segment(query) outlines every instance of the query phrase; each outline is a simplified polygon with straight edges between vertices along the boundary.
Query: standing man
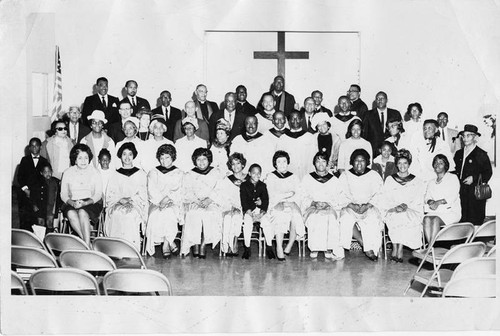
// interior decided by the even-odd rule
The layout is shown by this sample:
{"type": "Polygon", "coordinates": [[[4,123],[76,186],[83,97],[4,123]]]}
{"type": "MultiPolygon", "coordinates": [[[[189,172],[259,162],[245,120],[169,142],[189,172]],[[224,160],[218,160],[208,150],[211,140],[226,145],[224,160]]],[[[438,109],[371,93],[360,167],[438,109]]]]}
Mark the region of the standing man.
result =
{"type": "Polygon", "coordinates": [[[196,117],[203,120],[208,123],[211,116],[215,112],[219,111],[218,105],[214,102],[207,100],[207,96],[208,92],[207,88],[204,84],[200,84],[196,87],[194,101],[196,105],[196,117]]]}
{"type": "Polygon", "coordinates": [[[316,109],[316,103],[313,97],[307,97],[304,101],[304,105],[303,112],[300,114],[301,118],[300,117],[301,128],[306,131],[312,134],[316,133],[317,129],[316,131],[312,126],[312,121],[315,114],[319,113],[323,113],[327,114],[327,112],[318,112],[316,109]]]}
{"type": "Polygon", "coordinates": [[[350,101],[347,96],[340,96],[338,99],[338,104],[339,112],[335,116],[331,118],[331,131],[339,136],[342,141],[346,140],[346,135],[348,126],[352,120],[356,119],[360,119],[355,112],[351,112],[350,107],[351,109],[350,101]]]}
{"type": "Polygon", "coordinates": [[[351,111],[355,111],[358,117],[362,120],[364,120],[364,117],[368,109],[367,105],[360,99],[360,94],[361,90],[360,86],[356,84],[352,84],[347,92],[349,98],[351,103],[351,111]]]}
{"type": "Polygon", "coordinates": [[[81,114],[79,106],[70,106],[67,115],[69,119],[68,128],[68,135],[72,141],[74,145],[80,142],[83,137],[90,133],[90,128],[84,125],[81,120],[81,114]]]}
{"type": "Polygon", "coordinates": [[[373,157],[377,156],[380,147],[386,136],[386,122],[388,119],[401,121],[402,120],[400,112],[394,109],[387,108],[387,94],[381,91],[376,94],[376,102],[377,108],[366,112],[363,121],[363,137],[372,144],[373,157]]]}
{"type": "Polygon", "coordinates": [[[228,92],[225,96],[225,100],[224,104],[225,108],[223,111],[214,112],[211,116],[209,120],[209,125],[210,143],[212,143],[215,138],[217,121],[220,119],[224,119],[229,122],[231,129],[229,140],[231,141],[236,136],[241,134],[244,128],[244,124],[246,115],[242,112],[239,112],[236,108],[236,94],[232,92],[228,92]]]}
{"type": "Polygon", "coordinates": [[[245,86],[243,85],[238,85],[235,91],[236,93],[237,100],[236,105],[236,111],[238,111],[244,115],[245,117],[251,115],[255,115],[256,111],[256,108],[251,104],[247,101],[247,90],[245,86]]]}
{"type": "Polygon", "coordinates": [[[165,90],[160,93],[160,97],[161,105],[158,107],[152,110],[152,115],[158,114],[163,116],[166,122],[167,130],[164,134],[164,137],[172,141],[174,140],[174,129],[177,122],[182,119],[182,114],[180,110],[170,105],[172,100],[171,93],[165,90]]]}
{"type": "Polygon", "coordinates": [[[259,109],[262,104],[263,99],[265,95],[271,94],[274,98],[276,109],[285,113],[286,118],[288,119],[291,112],[295,109],[299,108],[295,101],[295,99],[293,95],[285,91],[285,81],[283,76],[276,76],[271,87],[270,91],[263,94],[259,103],[259,109]]]}
{"type": "Polygon", "coordinates": [[[97,93],[91,96],[87,96],[83,104],[82,113],[82,120],[86,126],[90,127],[90,122],[88,118],[93,112],[95,110],[99,110],[104,112],[104,115],[107,120],[109,124],[120,120],[120,117],[118,111],[119,102],[118,98],[110,95],[108,95],[108,81],[105,77],[101,77],[97,79],[96,84],[97,93]]]}
{"type": "Polygon", "coordinates": [[[456,151],[462,148],[462,141],[458,131],[447,127],[448,121],[448,114],[445,112],[440,112],[437,117],[437,122],[438,120],[440,135],[441,139],[446,142],[449,146],[452,154],[454,155],[456,151]]]}
{"type": "Polygon", "coordinates": [[[324,112],[328,114],[328,117],[332,117],[333,115],[332,111],[322,105],[323,98],[323,94],[321,91],[317,90],[316,90],[311,93],[312,100],[313,99],[314,100],[315,110],[316,113],[320,112],[324,112]]]}
{"type": "Polygon", "coordinates": [[[124,102],[128,102],[132,108],[133,110],[132,116],[136,116],[137,113],[140,107],[146,107],[150,110],[150,105],[148,101],[145,99],[138,96],[137,95],[137,91],[138,85],[136,81],[134,80],[128,80],[125,85],[125,89],[127,93],[127,95],[120,103],[124,102]]]}
{"type": "Polygon", "coordinates": [[[194,119],[196,119],[197,124],[195,128],[195,135],[204,140],[208,142],[209,138],[209,133],[208,122],[202,119],[197,118],[197,114],[196,103],[192,101],[188,101],[185,105],[184,111],[182,113],[182,118],[176,122],[174,129],[174,140],[175,142],[179,139],[183,137],[185,134],[183,130],[183,125],[182,120],[187,117],[194,119]]]}

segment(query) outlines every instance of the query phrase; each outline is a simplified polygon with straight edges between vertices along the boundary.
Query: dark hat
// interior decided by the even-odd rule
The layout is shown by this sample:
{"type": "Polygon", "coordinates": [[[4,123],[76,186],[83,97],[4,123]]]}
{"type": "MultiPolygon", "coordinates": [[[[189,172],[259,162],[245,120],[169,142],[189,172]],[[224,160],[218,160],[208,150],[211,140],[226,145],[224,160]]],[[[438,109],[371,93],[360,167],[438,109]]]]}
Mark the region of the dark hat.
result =
{"type": "Polygon", "coordinates": [[[474,133],[479,136],[481,136],[482,135],[478,132],[478,128],[474,125],[470,124],[466,124],[465,126],[464,124],[464,130],[459,132],[459,135],[461,135],[465,132],[469,132],[474,133]]]}
{"type": "Polygon", "coordinates": [[[437,127],[439,127],[439,126],[438,122],[434,119],[428,119],[426,120],[425,120],[423,124],[426,125],[424,124],[429,124],[429,123],[433,124],[437,127]]]}

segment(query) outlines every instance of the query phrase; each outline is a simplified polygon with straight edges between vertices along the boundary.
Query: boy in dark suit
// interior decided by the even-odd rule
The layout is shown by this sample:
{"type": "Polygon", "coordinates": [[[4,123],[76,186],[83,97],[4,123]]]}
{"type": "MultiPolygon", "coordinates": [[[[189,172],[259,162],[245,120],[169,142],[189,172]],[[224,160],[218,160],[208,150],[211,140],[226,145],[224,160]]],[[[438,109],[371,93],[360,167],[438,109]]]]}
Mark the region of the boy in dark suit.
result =
{"type": "Polygon", "coordinates": [[[40,166],[40,174],[38,179],[38,183],[35,184],[31,193],[31,198],[33,205],[33,210],[37,219],[38,225],[46,227],[46,233],[54,232],[54,222],[60,206],[62,202],[59,197],[60,189],[60,181],[56,178],[52,176],[52,169],[51,164],[47,163],[40,166]]]}

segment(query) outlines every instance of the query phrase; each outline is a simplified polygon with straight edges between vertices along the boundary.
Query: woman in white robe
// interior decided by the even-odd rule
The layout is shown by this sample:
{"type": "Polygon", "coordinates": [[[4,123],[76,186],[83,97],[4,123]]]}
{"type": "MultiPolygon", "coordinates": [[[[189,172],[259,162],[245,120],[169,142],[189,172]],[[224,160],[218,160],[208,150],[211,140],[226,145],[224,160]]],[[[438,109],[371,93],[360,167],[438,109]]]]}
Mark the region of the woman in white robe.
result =
{"type": "Polygon", "coordinates": [[[299,188],[299,180],[296,175],[288,171],[288,166],[290,162],[290,158],[287,152],[283,151],[277,151],[273,157],[273,165],[276,170],[268,174],[265,181],[269,195],[269,211],[262,219],[261,224],[266,240],[267,250],[272,252],[268,254],[273,256],[272,243],[273,238],[276,237],[276,251],[277,259],[281,261],[285,260],[284,254],[289,255],[289,254],[297,237],[303,237],[305,233],[305,228],[299,206],[300,198],[298,194],[299,188]],[[283,236],[289,231],[289,238],[287,246],[283,250],[283,236]]]}
{"type": "Polygon", "coordinates": [[[308,234],[308,246],[311,251],[311,258],[316,258],[319,251],[324,252],[325,258],[339,260],[344,259],[344,250],[340,243],[340,234],[338,218],[338,212],[342,201],[339,191],[339,179],[329,172],[329,156],[327,152],[318,152],[313,159],[315,171],[304,176],[301,183],[301,208],[305,224],[308,234]]]}
{"type": "Polygon", "coordinates": [[[398,262],[403,262],[403,245],[413,249],[415,249],[421,246],[423,210],[423,195],[425,190],[425,186],[423,181],[408,172],[408,169],[411,164],[412,158],[408,150],[403,149],[398,151],[395,158],[395,162],[398,172],[390,176],[388,176],[379,195],[379,207],[385,214],[384,219],[389,231],[389,236],[393,246],[391,260],[398,262]]]}
{"type": "Polygon", "coordinates": [[[196,118],[187,117],[181,120],[182,126],[182,131],[185,135],[185,136],[175,141],[175,145],[177,152],[177,157],[176,164],[178,168],[185,172],[190,171],[193,167],[192,159],[192,155],[195,149],[200,148],[207,148],[207,142],[195,135],[195,132],[198,128],[198,123],[196,118]]]}
{"type": "Polygon", "coordinates": [[[220,178],[220,172],[211,166],[212,158],[211,150],[199,147],[192,154],[192,163],[196,166],[186,173],[184,180],[184,224],[181,247],[181,254],[186,255],[189,253],[191,246],[194,246],[193,252],[193,256],[205,259],[205,246],[211,243],[213,249],[221,239],[222,231],[222,221],[221,210],[215,202],[214,194],[216,185],[220,178]]]}
{"type": "Polygon", "coordinates": [[[114,172],[109,181],[106,192],[106,202],[107,214],[104,226],[104,232],[106,236],[121,238],[127,240],[140,250],[141,237],[140,233],[144,231],[147,220],[147,208],[148,204],[147,191],[147,177],[144,171],[134,166],[133,159],[138,155],[134,143],[128,142],[122,145],[118,151],[118,156],[121,160],[123,167],[114,172]]]}
{"type": "Polygon", "coordinates": [[[156,155],[160,165],[150,170],[148,177],[148,195],[150,203],[148,221],[146,232],[147,242],[147,252],[152,256],[155,252],[155,245],[162,244],[162,252],[164,258],[168,258],[179,251],[175,243],[175,239],[178,231],[178,223],[182,221],[182,189],[184,173],[173,164],[176,158],[176,150],[174,146],[170,144],[164,144],[159,147],[156,155]]]}
{"type": "Polygon", "coordinates": [[[231,146],[231,141],[229,140],[231,129],[229,122],[224,119],[218,119],[216,126],[216,131],[215,138],[209,147],[213,155],[213,159],[212,166],[217,169],[221,172],[221,178],[231,174],[231,172],[227,164],[231,146]]]}
{"type": "Polygon", "coordinates": [[[142,147],[142,167],[147,174],[158,165],[157,152],[158,148],[163,145],[167,144],[174,145],[172,141],[164,137],[163,135],[167,130],[165,119],[162,117],[155,117],[149,125],[149,130],[152,136],[143,142],[142,147]]]}
{"type": "Polygon", "coordinates": [[[421,118],[423,110],[421,104],[416,102],[417,103],[412,103],[408,105],[407,110],[404,116],[404,127],[407,138],[411,140],[415,136],[420,136],[422,131],[423,125],[423,119],[421,118]]]}
{"type": "Polygon", "coordinates": [[[342,174],[339,179],[344,200],[340,216],[340,231],[341,244],[345,249],[349,249],[353,237],[363,246],[364,252],[369,259],[373,261],[377,261],[377,257],[381,243],[381,236],[382,222],[379,210],[374,204],[375,196],[382,186],[383,182],[379,174],[367,167],[370,161],[370,154],[364,149],[357,149],[351,154],[350,163],[353,167],[342,174]]]}
{"type": "Polygon", "coordinates": [[[347,139],[340,144],[338,156],[338,160],[337,169],[341,172],[351,169],[350,160],[351,154],[357,149],[365,149],[368,153],[372,153],[372,148],[371,143],[361,137],[363,125],[360,119],[354,119],[349,125],[348,130],[346,135],[347,139]]]}
{"type": "MultiPolygon", "coordinates": [[[[116,155],[120,147],[125,143],[134,143],[137,153],[137,154],[134,158],[134,163],[135,167],[142,169],[142,150],[144,142],[137,136],[139,127],[139,122],[138,118],[134,117],[130,117],[124,120],[123,127],[123,131],[125,135],[124,139],[116,144],[115,148],[116,152],[111,154],[116,155]]],[[[121,162],[115,160],[114,168],[117,169],[121,167],[121,162]]]]}

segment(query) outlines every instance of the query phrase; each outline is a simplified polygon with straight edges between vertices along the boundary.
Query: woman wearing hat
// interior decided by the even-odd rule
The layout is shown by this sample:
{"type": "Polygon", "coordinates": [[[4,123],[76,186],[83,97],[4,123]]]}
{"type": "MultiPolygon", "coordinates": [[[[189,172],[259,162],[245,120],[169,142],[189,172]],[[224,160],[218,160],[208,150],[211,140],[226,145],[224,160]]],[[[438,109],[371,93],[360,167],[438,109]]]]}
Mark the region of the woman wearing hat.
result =
{"type": "Polygon", "coordinates": [[[190,171],[193,167],[192,157],[193,151],[197,148],[207,148],[207,142],[204,140],[198,137],[195,133],[198,128],[198,123],[196,118],[190,117],[186,117],[181,120],[182,124],[182,131],[185,136],[175,141],[175,146],[177,150],[177,167],[185,172],[190,171]]]}
{"type": "MultiPolygon", "coordinates": [[[[123,123],[122,129],[125,135],[124,139],[116,144],[116,150],[118,150],[123,144],[128,143],[133,143],[136,149],[137,153],[135,157],[134,156],[135,162],[135,166],[142,169],[142,150],[144,142],[137,136],[140,124],[139,119],[135,117],[128,117],[123,123]]],[[[117,169],[122,166],[117,161],[118,165],[114,167],[117,169]]],[[[114,152],[115,156],[118,154],[114,152]]]]}
{"type": "Polygon", "coordinates": [[[462,211],[461,222],[470,222],[476,225],[480,225],[484,222],[485,214],[486,200],[477,200],[474,195],[474,190],[480,178],[483,183],[487,183],[490,179],[492,175],[492,168],[490,160],[486,152],[477,146],[477,137],[482,136],[475,125],[466,124],[463,131],[458,134],[463,138],[464,147],[456,152],[454,158],[456,168],[455,172],[460,180],[460,196],[462,211]]]}
{"type": "Polygon", "coordinates": [[[153,119],[149,125],[149,131],[152,136],[142,144],[141,162],[143,170],[147,173],[157,166],[158,162],[156,155],[159,147],[166,144],[173,145],[175,144],[168,139],[164,137],[165,132],[167,131],[167,127],[165,119],[162,115],[155,115],[153,119]]]}
{"type": "Polygon", "coordinates": [[[98,160],[96,159],[102,148],[106,148],[110,153],[115,153],[115,143],[103,130],[104,125],[107,123],[107,119],[106,119],[103,111],[98,110],[94,110],[91,115],[87,117],[90,122],[91,129],[91,133],[85,136],[81,141],[82,144],[86,144],[90,149],[93,155],[92,163],[96,169],[98,166],[98,160]]]}
{"type": "Polygon", "coordinates": [[[337,169],[338,158],[340,146],[342,141],[340,137],[335,133],[330,132],[331,125],[330,120],[327,114],[323,113],[318,113],[313,116],[311,123],[312,128],[318,131],[316,143],[318,151],[327,155],[328,159],[328,170],[336,173],[337,169]]]}
{"type": "Polygon", "coordinates": [[[228,169],[227,163],[228,157],[230,153],[231,141],[230,142],[231,127],[228,121],[222,118],[217,121],[215,137],[213,141],[209,146],[209,148],[212,152],[213,157],[213,161],[212,166],[220,171],[223,177],[230,173],[228,169]]]}

